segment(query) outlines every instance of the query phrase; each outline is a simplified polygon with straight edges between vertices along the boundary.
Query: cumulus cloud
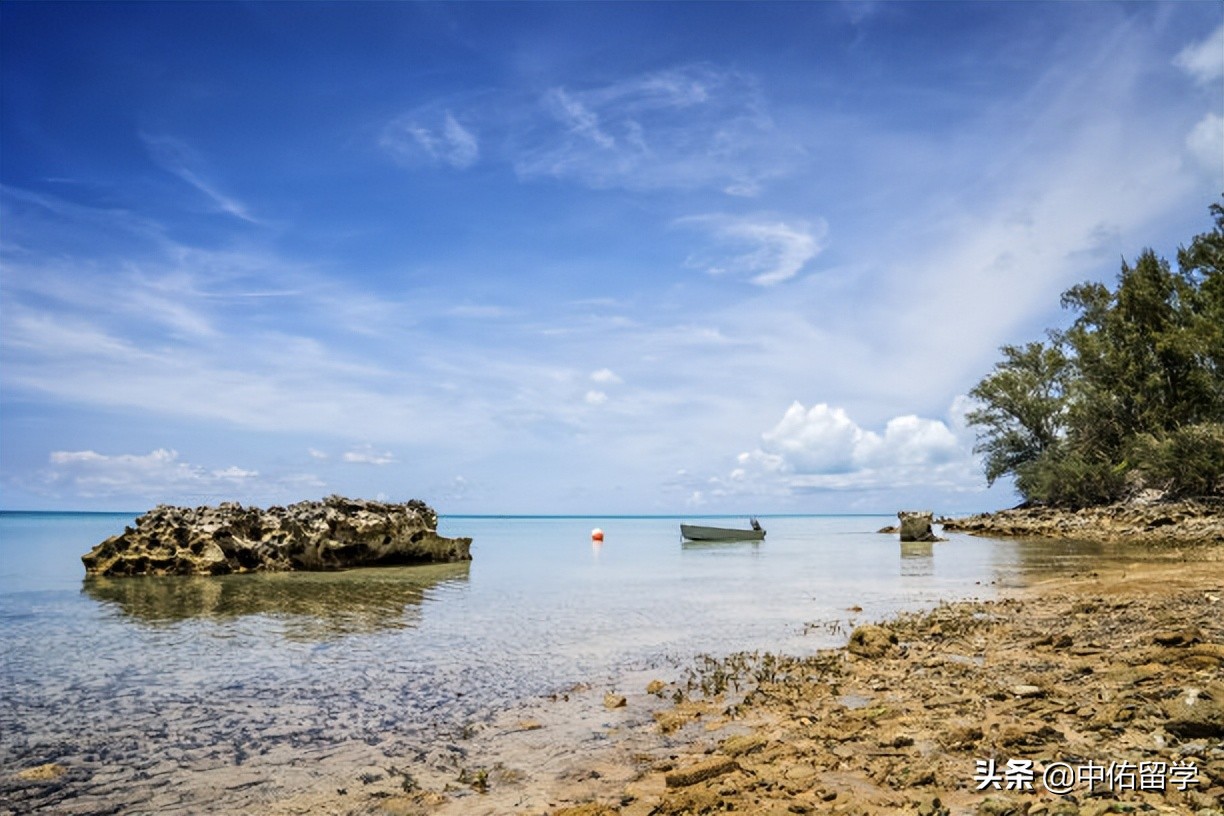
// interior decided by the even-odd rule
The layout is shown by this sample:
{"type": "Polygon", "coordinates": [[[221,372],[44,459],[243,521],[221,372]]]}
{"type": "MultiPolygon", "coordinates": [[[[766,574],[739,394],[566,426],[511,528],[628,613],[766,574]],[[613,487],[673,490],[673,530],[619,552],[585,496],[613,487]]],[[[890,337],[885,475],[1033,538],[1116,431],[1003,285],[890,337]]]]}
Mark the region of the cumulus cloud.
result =
{"type": "Polygon", "coordinates": [[[963,451],[955,435],[943,421],[922,418],[912,414],[893,418],[888,421],[882,439],[868,433],[873,440],[873,448],[864,451],[864,462],[877,466],[884,466],[894,462],[903,465],[939,465],[953,461],[962,456],[963,451]]]}
{"type": "Polygon", "coordinates": [[[962,491],[984,488],[972,449],[971,435],[965,432],[964,413],[971,406],[967,400],[959,397],[950,409],[947,421],[906,414],[889,419],[881,432],[862,427],[841,408],[822,403],[807,408],[796,400],[774,427],[762,433],[759,446],[736,457],[736,467],[724,478],[714,479],[714,489],[729,493],[745,490],[779,489],[792,492],[933,486],[962,491]]]}
{"type": "Polygon", "coordinates": [[[611,370],[607,368],[602,368],[591,373],[590,378],[594,382],[607,385],[612,384],[618,384],[622,382],[621,378],[611,370]]]}
{"type": "Polygon", "coordinates": [[[591,405],[599,405],[605,403],[608,399],[607,393],[596,390],[590,390],[585,395],[585,402],[591,405]]]}
{"type": "Polygon", "coordinates": [[[721,215],[707,215],[682,218],[676,224],[702,229],[712,238],[714,246],[705,252],[693,254],[686,261],[687,267],[703,269],[711,275],[729,275],[747,280],[761,286],[772,286],[795,277],[822,250],[827,228],[827,222],[786,221],[762,216],[750,217],[733,217],[721,215]]]}
{"type": "Polygon", "coordinates": [[[479,142],[475,134],[459,122],[450,110],[443,112],[440,123],[424,124],[421,120],[432,117],[424,113],[408,114],[394,119],[384,127],[379,140],[379,145],[401,164],[412,165],[424,160],[430,163],[448,165],[457,169],[465,169],[473,165],[479,157],[479,142]]]}
{"type": "Polygon", "coordinates": [[[345,452],[342,457],[343,461],[349,463],[382,466],[392,464],[396,462],[394,454],[388,451],[379,452],[369,445],[365,445],[345,452]]]}
{"type": "Polygon", "coordinates": [[[1186,46],[1174,59],[1173,63],[1192,77],[1197,84],[1207,85],[1224,77],[1224,25],[1222,25],[1203,40],[1186,46]]]}
{"type": "Polygon", "coordinates": [[[52,492],[65,491],[87,498],[111,498],[178,495],[201,496],[230,496],[260,476],[257,471],[234,466],[212,470],[180,461],[178,452],[172,449],[158,448],[147,454],[104,454],[91,450],[52,452],[49,457],[50,469],[44,473],[44,487],[52,492]]]}
{"type": "Polygon", "coordinates": [[[797,400],[788,408],[780,422],[762,435],[762,453],[774,467],[783,463],[788,470],[803,473],[826,473],[843,472],[853,469],[859,447],[869,443],[868,434],[849,418],[843,409],[820,403],[807,410],[797,400]]]}

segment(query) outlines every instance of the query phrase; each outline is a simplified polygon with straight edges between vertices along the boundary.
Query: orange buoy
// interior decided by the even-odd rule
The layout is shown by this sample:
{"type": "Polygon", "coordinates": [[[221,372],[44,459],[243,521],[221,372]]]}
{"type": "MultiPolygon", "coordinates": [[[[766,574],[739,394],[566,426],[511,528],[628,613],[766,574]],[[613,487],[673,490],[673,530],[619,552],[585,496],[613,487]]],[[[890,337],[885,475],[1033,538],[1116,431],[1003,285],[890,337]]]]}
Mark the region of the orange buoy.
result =
{"type": "Polygon", "coordinates": [[[602,530],[596,527],[591,534],[591,540],[601,542],[604,540],[604,534],[602,530]]]}

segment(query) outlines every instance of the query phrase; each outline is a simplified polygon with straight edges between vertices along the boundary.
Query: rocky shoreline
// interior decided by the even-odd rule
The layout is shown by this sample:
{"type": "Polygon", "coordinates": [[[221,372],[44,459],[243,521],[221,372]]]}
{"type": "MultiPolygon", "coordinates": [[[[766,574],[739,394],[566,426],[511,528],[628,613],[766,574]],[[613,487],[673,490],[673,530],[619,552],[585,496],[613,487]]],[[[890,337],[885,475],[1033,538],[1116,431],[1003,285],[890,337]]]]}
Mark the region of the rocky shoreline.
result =
{"type": "Polygon", "coordinates": [[[1041,506],[1023,507],[960,518],[937,518],[944,531],[990,536],[1059,538],[1096,541],[1117,541],[1203,545],[1224,544],[1224,501],[1214,500],[1150,501],[1137,500],[1075,510],[1041,506]]]}
{"type": "Polygon", "coordinates": [[[988,601],[970,600],[855,628],[846,646],[800,657],[748,653],[704,661],[679,680],[608,690],[583,687],[527,717],[517,712],[464,740],[459,766],[447,774],[407,763],[369,772],[357,783],[270,806],[268,813],[389,814],[431,816],[522,813],[537,816],[682,816],[719,813],[962,816],[1093,816],[1121,812],[1224,816],[1224,561],[1218,550],[1167,551],[1160,559],[1060,578],[988,601]]]}

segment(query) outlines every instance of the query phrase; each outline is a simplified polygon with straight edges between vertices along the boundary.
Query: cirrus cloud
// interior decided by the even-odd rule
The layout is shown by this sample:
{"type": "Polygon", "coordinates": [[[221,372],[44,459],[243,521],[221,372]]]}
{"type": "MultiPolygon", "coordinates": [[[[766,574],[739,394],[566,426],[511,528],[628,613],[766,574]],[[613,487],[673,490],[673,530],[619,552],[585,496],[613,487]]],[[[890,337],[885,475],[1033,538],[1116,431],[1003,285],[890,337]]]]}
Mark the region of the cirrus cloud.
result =
{"type": "Polygon", "coordinates": [[[554,86],[541,95],[535,116],[512,134],[515,147],[514,167],[522,178],[553,177],[573,180],[595,188],[620,187],[630,189],[689,189],[715,187],[733,196],[757,196],[765,180],[776,176],[802,152],[777,133],[756,78],[749,74],[705,64],[690,64],[582,88],[554,86]]]}
{"type": "Polygon", "coordinates": [[[759,286],[772,286],[795,277],[822,251],[828,227],[823,218],[812,221],[788,221],[766,216],[736,217],[721,215],[689,216],[676,221],[677,225],[697,228],[707,233],[715,245],[708,250],[690,255],[685,266],[701,269],[714,276],[727,275],[747,280],[759,286]]]}
{"type": "Polygon", "coordinates": [[[435,164],[444,164],[456,169],[465,169],[473,165],[480,157],[479,140],[473,131],[464,127],[448,109],[443,114],[439,123],[423,124],[422,119],[435,118],[422,113],[406,114],[393,120],[384,127],[379,138],[379,145],[401,164],[413,165],[423,160],[435,164]]]}

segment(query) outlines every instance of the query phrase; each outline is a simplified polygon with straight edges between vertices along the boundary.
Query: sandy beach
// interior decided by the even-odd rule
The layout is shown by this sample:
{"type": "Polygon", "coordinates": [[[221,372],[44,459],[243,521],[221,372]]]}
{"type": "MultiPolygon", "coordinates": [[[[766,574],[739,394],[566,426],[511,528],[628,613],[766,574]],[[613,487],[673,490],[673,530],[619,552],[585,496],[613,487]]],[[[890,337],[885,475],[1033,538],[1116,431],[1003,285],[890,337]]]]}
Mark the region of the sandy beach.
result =
{"type": "Polygon", "coordinates": [[[1168,547],[1157,561],[1080,573],[1001,593],[995,600],[958,602],[880,622],[854,621],[848,646],[803,657],[745,654],[700,661],[686,675],[667,683],[644,676],[625,679],[624,689],[580,687],[540,705],[509,713],[462,739],[453,756],[457,773],[419,770],[410,757],[394,769],[376,768],[335,788],[271,804],[274,813],[496,814],[518,813],[590,816],[741,812],[755,814],[1013,814],[1074,816],[1133,811],[1210,816],[1224,809],[1224,550],[1168,547]]]}

